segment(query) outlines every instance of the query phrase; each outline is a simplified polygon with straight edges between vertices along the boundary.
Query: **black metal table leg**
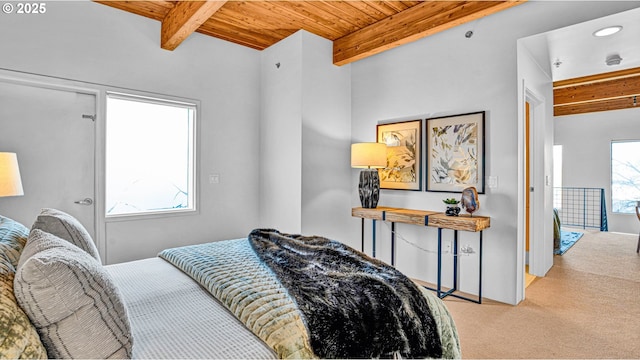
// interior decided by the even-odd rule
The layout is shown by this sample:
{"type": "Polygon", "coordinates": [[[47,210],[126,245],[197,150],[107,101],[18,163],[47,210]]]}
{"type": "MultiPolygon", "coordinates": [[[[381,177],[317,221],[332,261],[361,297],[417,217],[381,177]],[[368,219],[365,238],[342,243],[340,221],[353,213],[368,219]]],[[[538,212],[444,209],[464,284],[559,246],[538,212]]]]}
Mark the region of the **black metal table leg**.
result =
{"type": "Polygon", "coordinates": [[[479,264],[479,284],[478,299],[469,298],[461,295],[455,294],[454,292],[458,291],[458,231],[454,229],[453,256],[453,287],[446,291],[442,291],[441,280],[442,272],[441,267],[442,263],[441,258],[441,229],[438,227],[438,282],[436,291],[439,298],[444,298],[448,296],[452,296],[461,299],[481,304],[482,298],[482,231],[480,231],[480,244],[479,257],[480,255],[479,264]]]}
{"type": "Polygon", "coordinates": [[[457,290],[457,230],[454,230],[454,236],[453,267],[454,265],[453,272],[453,286],[446,292],[441,290],[441,272],[442,272],[441,268],[442,264],[441,259],[441,233],[442,229],[438,227],[439,237],[439,251],[438,249],[439,254],[438,271],[438,297],[443,298],[450,295],[455,296],[453,293],[457,290]]]}
{"type": "Polygon", "coordinates": [[[458,281],[458,231],[454,229],[454,234],[453,255],[453,291],[457,291],[458,281]]]}
{"type": "Polygon", "coordinates": [[[361,218],[361,251],[364,252],[364,227],[365,219],[363,218],[361,218]]]}
{"type": "Polygon", "coordinates": [[[374,218],[372,221],[372,257],[375,258],[376,256],[376,221],[374,218]]]}
{"type": "Polygon", "coordinates": [[[482,304],[482,270],[483,248],[483,232],[484,231],[480,230],[479,239],[479,276],[478,297],[478,304],[482,304]]]}
{"type": "Polygon", "coordinates": [[[395,222],[391,222],[391,265],[394,266],[395,266],[395,222]]]}
{"type": "Polygon", "coordinates": [[[442,265],[442,229],[438,227],[438,255],[437,264],[438,268],[437,273],[437,296],[441,298],[441,287],[442,265]]]}

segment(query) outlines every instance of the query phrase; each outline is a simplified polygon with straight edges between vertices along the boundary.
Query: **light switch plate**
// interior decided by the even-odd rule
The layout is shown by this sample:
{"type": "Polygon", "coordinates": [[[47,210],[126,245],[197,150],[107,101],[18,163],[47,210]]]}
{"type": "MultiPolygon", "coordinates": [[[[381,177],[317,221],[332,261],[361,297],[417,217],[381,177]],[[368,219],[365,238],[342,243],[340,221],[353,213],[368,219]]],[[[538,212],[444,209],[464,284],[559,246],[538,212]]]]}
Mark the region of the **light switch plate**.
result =
{"type": "Polygon", "coordinates": [[[498,177],[496,176],[488,176],[487,179],[488,187],[491,188],[497,188],[498,186],[498,177]]]}

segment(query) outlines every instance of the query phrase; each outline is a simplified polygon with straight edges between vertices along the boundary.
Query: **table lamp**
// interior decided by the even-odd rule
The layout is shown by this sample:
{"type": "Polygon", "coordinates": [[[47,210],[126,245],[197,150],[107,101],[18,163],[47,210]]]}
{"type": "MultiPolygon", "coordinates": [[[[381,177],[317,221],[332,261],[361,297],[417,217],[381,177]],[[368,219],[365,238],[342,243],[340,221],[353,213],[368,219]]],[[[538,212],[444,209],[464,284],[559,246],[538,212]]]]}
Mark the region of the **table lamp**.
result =
{"type": "Polygon", "coordinates": [[[19,196],[24,195],[17,159],[17,155],[14,153],[4,152],[0,152],[0,197],[13,196],[19,196]]]}
{"type": "Polygon", "coordinates": [[[385,168],[387,164],[386,148],[386,144],[382,143],[356,143],[351,145],[351,166],[354,168],[363,168],[360,173],[359,182],[359,197],[363,208],[376,208],[379,198],[380,182],[377,168],[385,168]]]}

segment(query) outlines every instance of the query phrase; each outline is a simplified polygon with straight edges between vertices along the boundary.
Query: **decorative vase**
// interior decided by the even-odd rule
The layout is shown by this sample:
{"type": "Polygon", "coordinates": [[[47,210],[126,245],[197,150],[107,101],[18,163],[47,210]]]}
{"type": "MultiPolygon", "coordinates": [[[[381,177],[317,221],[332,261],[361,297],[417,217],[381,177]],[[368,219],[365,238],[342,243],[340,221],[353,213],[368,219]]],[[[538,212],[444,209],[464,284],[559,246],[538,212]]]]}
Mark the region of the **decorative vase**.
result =
{"type": "Polygon", "coordinates": [[[462,191],[461,205],[464,207],[465,211],[469,213],[471,217],[473,213],[478,210],[480,206],[478,198],[478,194],[475,187],[468,187],[462,191]]]}
{"type": "Polygon", "coordinates": [[[359,185],[359,195],[362,207],[365,208],[376,208],[379,199],[380,185],[378,170],[376,169],[364,169],[360,172],[359,185]]]}
{"type": "Polygon", "coordinates": [[[461,210],[461,209],[459,206],[455,205],[447,205],[447,209],[446,210],[445,215],[450,216],[458,216],[461,210]]]}

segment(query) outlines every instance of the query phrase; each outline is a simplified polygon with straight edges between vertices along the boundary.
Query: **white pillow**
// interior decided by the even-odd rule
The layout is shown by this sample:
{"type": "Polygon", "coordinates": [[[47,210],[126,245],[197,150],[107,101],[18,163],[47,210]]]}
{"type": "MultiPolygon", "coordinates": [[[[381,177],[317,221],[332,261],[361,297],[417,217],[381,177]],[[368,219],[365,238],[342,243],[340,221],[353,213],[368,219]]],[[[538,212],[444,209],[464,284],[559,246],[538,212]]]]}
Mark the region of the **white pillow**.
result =
{"type": "Polygon", "coordinates": [[[14,291],[18,302],[36,328],[50,358],[130,358],[133,341],[126,309],[119,292],[110,276],[98,261],[82,250],[66,241],[48,233],[36,229],[31,231],[19,262],[14,281],[14,291]]]}
{"type": "Polygon", "coordinates": [[[44,208],[41,211],[31,229],[38,229],[52,234],[58,237],[68,241],[77,246],[101,262],[100,256],[93,240],[88,232],[82,224],[74,217],[62,211],[56,209],[44,208]]]}

